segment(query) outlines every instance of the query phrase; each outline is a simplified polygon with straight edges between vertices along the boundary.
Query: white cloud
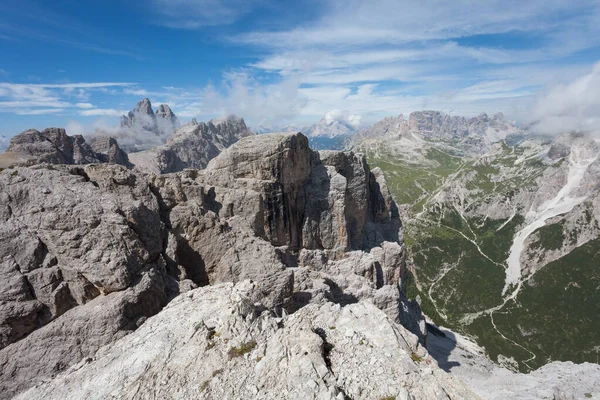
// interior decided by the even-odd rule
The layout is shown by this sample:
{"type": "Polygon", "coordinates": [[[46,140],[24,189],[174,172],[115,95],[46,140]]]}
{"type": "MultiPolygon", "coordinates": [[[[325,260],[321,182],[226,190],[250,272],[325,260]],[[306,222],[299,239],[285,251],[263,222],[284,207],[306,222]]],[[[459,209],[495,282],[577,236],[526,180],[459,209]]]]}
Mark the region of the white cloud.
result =
{"type": "Polygon", "coordinates": [[[352,126],[356,128],[358,128],[361,124],[362,116],[358,115],[349,115],[347,118],[348,123],[352,126]]]}
{"type": "Polygon", "coordinates": [[[356,128],[360,126],[362,118],[361,115],[354,114],[350,114],[346,111],[338,110],[337,108],[326,113],[323,118],[328,125],[330,125],[336,121],[342,122],[350,125],[356,128]]]}
{"type": "Polygon", "coordinates": [[[52,108],[50,109],[25,109],[16,111],[15,113],[19,115],[41,115],[54,114],[59,113],[64,111],[64,109],[58,108],[52,108]]]}
{"type": "Polygon", "coordinates": [[[125,115],[129,112],[125,110],[107,109],[102,109],[98,108],[96,109],[92,109],[79,111],[79,115],[84,116],[113,116],[117,117],[123,115],[125,115]]]}
{"type": "Polygon", "coordinates": [[[131,86],[133,83],[119,82],[88,82],[53,84],[21,84],[5,82],[0,82],[0,112],[21,115],[39,115],[56,113],[72,109],[91,109],[95,107],[89,102],[83,102],[80,100],[87,100],[90,96],[90,91],[95,91],[110,88],[122,88],[131,86]],[[78,101],[73,104],[73,100],[78,101]]]}
{"type": "Polygon", "coordinates": [[[566,84],[560,84],[541,94],[537,97],[528,120],[533,123],[532,129],[547,134],[554,134],[572,130],[579,130],[591,132],[600,136],[600,63],[597,63],[590,72],[566,84]]]}
{"type": "MultiPolygon", "coordinates": [[[[410,3],[393,0],[375,0],[367,2],[359,0],[327,0],[320,3],[320,16],[308,22],[291,23],[279,30],[258,28],[229,38],[234,43],[248,44],[263,52],[263,57],[249,65],[248,76],[268,74],[281,82],[297,81],[298,90],[289,90],[296,98],[285,103],[296,105],[297,115],[302,118],[316,118],[326,110],[339,109],[370,122],[382,116],[424,108],[439,108],[470,115],[485,111],[504,111],[508,116],[525,115],[537,90],[574,74],[582,67],[564,62],[567,57],[600,44],[600,3],[594,0],[548,2],[541,0],[492,0],[483,2],[432,0],[410,3]],[[514,42],[526,44],[521,48],[510,48],[514,42]]],[[[273,114],[285,114],[278,104],[273,114]]],[[[236,98],[222,100],[234,104],[236,98]]]]}
{"type": "Polygon", "coordinates": [[[205,26],[227,25],[232,23],[251,11],[251,10],[262,2],[259,0],[151,0],[154,11],[161,16],[156,20],[156,24],[165,25],[172,28],[187,29],[194,29],[205,26]]]}
{"type": "Polygon", "coordinates": [[[0,134],[0,151],[2,151],[2,152],[7,148],[10,143],[10,138],[4,135],[0,134]]]}
{"type": "Polygon", "coordinates": [[[226,74],[222,87],[216,87],[209,85],[204,89],[201,101],[190,104],[176,113],[182,116],[216,116],[233,113],[244,117],[257,125],[269,122],[277,122],[288,121],[299,113],[305,104],[304,100],[299,94],[299,76],[289,76],[278,83],[270,84],[263,84],[244,72],[233,72],[226,74]]]}
{"type": "Polygon", "coordinates": [[[83,135],[90,132],[89,128],[78,122],[76,121],[70,120],[65,124],[65,129],[68,135],[83,135]]]}
{"type": "Polygon", "coordinates": [[[247,43],[282,48],[313,48],[351,44],[355,45],[396,44],[427,40],[442,40],[482,34],[504,33],[514,31],[542,31],[546,29],[559,29],[557,21],[563,25],[574,15],[582,15],[586,17],[579,20],[580,30],[585,29],[594,24],[594,17],[598,15],[598,3],[592,0],[583,0],[576,3],[564,1],[549,2],[541,0],[522,1],[518,0],[492,0],[477,2],[466,0],[447,1],[443,0],[426,0],[418,2],[400,2],[396,0],[374,0],[367,2],[360,0],[349,0],[343,1],[332,0],[324,2],[326,11],[316,22],[281,31],[256,31],[238,36],[234,39],[247,43]]]}

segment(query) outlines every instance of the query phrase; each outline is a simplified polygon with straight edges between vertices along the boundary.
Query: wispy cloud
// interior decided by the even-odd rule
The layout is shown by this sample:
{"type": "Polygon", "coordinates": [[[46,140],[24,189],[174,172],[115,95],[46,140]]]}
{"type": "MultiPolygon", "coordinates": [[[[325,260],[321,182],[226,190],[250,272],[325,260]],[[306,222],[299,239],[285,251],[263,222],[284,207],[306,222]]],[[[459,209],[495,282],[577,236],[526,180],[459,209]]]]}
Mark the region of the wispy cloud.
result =
{"type": "Polygon", "coordinates": [[[299,111],[299,115],[321,115],[330,110],[339,109],[362,113],[372,120],[390,113],[406,112],[425,107],[452,109],[459,113],[476,114],[488,107],[514,115],[523,115],[521,108],[532,104],[537,91],[567,77],[562,71],[570,73],[585,66],[567,62],[569,57],[600,45],[600,3],[592,0],[547,2],[543,1],[492,0],[483,2],[430,0],[406,3],[393,0],[349,1],[328,0],[322,3],[320,16],[307,23],[292,24],[283,29],[255,29],[229,37],[232,44],[250,45],[264,54],[258,61],[249,64],[248,75],[269,76],[275,81],[288,82],[292,75],[298,83],[297,100],[306,104],[299,111]]]}
{"type": "Polygon", "coordinates": [[[39,115],[56,114],[64,111],[64,109],[58,108],[51,108],[49,109],[20,109],[16,111],[15,110],[15,114],[20,115],[39,115]]]}
{"type": "Polygon", "coordinates": [[[226,25],[231,24],[265,2],[260,0],[151,0],[151,5],[154,12],[161,17],[154,20],[157,24],[180,29],[194,29],[207,26],[226,25]]]}
{"type": "Polygon", "coordinates": [[[78,101],[72,103],[72,99],[80,100],[89,97],[89,92],[109,88],[124,88],[132,86],[134,83],[118,82],[86,82],[70,83],[28,84],[0,82],[0,112],[5,113],[11,113],[19,115],[40,115],[56,113],[71,109],[79,109],[92,110],[96,107],[91,103],[78,101]]]}
{"type": "Polygon", "coordinates": [[[102,109],[98,108],[96,109],[92,109],[80,111],[79,114],[83,116],[113,116],[117,117],[122,115],[127,114],[128,111],[124,110],[108,109],[102,109]]]}

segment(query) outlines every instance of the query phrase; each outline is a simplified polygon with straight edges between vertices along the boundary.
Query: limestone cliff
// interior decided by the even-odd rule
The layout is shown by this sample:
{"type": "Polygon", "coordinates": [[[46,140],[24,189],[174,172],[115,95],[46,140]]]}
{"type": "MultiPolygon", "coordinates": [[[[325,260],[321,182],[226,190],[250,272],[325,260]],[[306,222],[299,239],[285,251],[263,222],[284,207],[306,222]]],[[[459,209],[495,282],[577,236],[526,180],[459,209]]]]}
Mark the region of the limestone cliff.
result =
{"type": "Polygon", "coordinates": [[[418,341],[424,342],[424,324],[415,305],[406,300],[403,286],[406,273],[400,222],[396,207],[379,170],[371,171],[364,158],[356,153],[314,152],[303,134],[277,134],[246,137],[213,159],[204,170],[187,169],[179,173],[147,176],[118,165],[98,164],[81,166],[47,165],[9,169],[0,172],[0,231],[5,239],[0,242],[2,293],[0,397],[6,398],[49,379],[135,329],[177,295],[195,287],[250,279],[256,284],[256,299],[273,318],[301,310],[308,305],[371,303],[385,313],[391,324],[403,323],[418,336],[406,333],[412,351],[419,352],[418,341]]]}

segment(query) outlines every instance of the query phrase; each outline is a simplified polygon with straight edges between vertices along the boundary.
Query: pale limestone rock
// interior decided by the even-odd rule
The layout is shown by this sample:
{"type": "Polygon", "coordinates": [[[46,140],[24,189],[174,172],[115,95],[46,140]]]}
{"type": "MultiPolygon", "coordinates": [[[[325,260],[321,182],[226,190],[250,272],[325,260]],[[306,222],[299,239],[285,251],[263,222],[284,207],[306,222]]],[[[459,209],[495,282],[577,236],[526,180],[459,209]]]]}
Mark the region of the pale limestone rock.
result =
{"type": "Polygon", "coordinates": [[[341,398],[376,399],[391,396],[401,399],[478,399],[455,378],[439,369],[414,336],[367,301],[343,307],[333,304],[309,305],[283,319],[275,318],[268,312],[261,312],[259,286],[246,281],[234,285],[229,283],[197,289],[182,295],[173,301],[159,314],[151,318],[134,333],[102,348],[92,359],[81,362],[48,383],[40,384],[17,397],[22,399],[39,398],[75,399],[86,398],[176,398],[335,399],[341,398]]]}

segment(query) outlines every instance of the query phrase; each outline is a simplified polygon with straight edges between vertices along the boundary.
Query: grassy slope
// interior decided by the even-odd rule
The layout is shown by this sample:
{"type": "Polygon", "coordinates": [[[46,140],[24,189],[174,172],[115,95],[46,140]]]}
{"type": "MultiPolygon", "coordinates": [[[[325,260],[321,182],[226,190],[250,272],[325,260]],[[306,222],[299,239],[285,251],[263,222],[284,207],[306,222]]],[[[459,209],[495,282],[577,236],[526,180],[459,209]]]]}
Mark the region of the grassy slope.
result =
{"type": "MultiPolygon", "coordinates": [[[[600,315],[600,269],[594,267],[599,261],[594,249],[599,249],[600,243],[593,242],[550,264],[541,270],[519,296],[517,303],[511,303],[493,316],[496,326],[508,340],[502,337],[494,328],[489,315],[483,315],[466,326],[459,321],[465,314],[477,312],[500,304],[505,274],[503,268],[514,234],[524,218],[518,216],[499,230],[504,221],[484,220],[464,220],[452,207],[425,211],[424,218],[408,220],[405,237],[408,250],[414,261],[415,275],[408,284],[409,297],[419,296],[423,311],[437,322],[476,337],[494,360],[500,354],[514,358],[522,370],[541,366],[551,359],[582,361],[596,361],[599,352],[593,347],[600,343],[600,320],[589,317],[600,315]],[[522,363],[533,355],[511,341],[517,342],[537,356],[526,365],[522,363]],[[471,241],[467,240],[461,233],[474,240],[487,257],[483,256],[471,241]],[[434,283],[446,269],[450,269],[438,283],[434,283]]],[[[410,204],[409,215],[413,216],[422,211],[427,198],[438,189],[445,179],[454,174],[476,172],[475,177],[469,184],[468,189],[477,195],[475,201],[485,201],[492,191],[510,197],[523,186],[530,185],[545,167],[535,160],[522,163],[514,177],[502,182],[493,182],[492,176],[497,173],[499,164],[511,167],[520,154],[504,147],[504,156],[496,160],[494,165],[477,165],[432,149],[427,157],[436,161],[438,166],[429,168],[405,163],[391,155],[366,153],[370,164],[381,168],[398,203],[410,204]]],[[[542,227],[543,248],[554,248],[562,234],[555,226],[542,227]]]]}

